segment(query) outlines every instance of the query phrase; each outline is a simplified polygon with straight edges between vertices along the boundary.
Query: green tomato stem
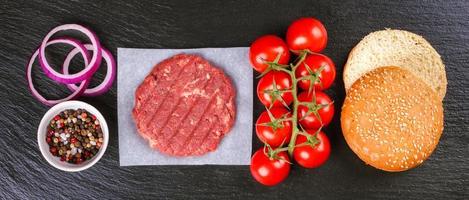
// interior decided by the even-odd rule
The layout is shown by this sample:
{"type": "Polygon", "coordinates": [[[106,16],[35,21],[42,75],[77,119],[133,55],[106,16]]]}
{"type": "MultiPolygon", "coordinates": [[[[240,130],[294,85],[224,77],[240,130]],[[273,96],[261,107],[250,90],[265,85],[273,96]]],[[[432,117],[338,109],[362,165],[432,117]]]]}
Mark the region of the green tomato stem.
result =
{"type": "Polygon", "coordinates": [[[292,88],[293,104],[292,125],[292,134],[288,147],[288,152],[291,157],[293,155],[293,151],[295,147],[296,140],[299,132],[298,125],[298,120],[297,116],[298,112],[298,108],[299,102],[297,97],[298,93],[297,84],[298,81],[295,75],[295,72],[298,66],[305,60],[307,53],[308,52],[303,52],[300,54],[300,58],[297,63],[291,67],[291,71],[289,71],[292,81],[292,88]]]}

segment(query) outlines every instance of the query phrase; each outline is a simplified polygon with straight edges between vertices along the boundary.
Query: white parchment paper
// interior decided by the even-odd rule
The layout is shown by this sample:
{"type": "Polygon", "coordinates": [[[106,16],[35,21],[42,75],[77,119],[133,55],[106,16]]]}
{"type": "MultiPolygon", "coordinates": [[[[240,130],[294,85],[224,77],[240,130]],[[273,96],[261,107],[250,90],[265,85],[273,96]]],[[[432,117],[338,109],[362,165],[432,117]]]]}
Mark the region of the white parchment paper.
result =
{"type": "Polygon", "coordinates": [[[202,165],[206,164],[217,165],[248,165],[250,162],[252,143],[252,130],[253,84],[252,69],[249,63],[248,54],[248,48],[242,47],[237,48],[211,48],[189,49],[140,49],[118,48],[118,122],[119,150],[120,166],[147,165],[202,165]],[[132,110],[134,106],[134,95],[136,89],[151,70],[157,63],[178,53],[197,54],[203,57],[216,66],[223,69],[224,71],[231,79],[236,88],[236,118],[234,126],[221,142],[217,150],[202,156],[186,157],[174,157],[163,154],[156,150],[150,148],[148,142],[143,139],[138,133],[131,115],[132,110]]]}

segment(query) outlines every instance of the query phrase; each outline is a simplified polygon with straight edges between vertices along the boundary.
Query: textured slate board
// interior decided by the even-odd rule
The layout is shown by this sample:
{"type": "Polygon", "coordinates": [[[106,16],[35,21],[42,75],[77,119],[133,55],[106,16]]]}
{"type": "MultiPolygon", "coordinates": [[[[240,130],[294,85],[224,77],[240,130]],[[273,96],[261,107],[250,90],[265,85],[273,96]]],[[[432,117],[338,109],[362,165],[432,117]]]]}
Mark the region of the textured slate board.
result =
{"type": "MultiPolygon", "coordinates": [[[[35,198],[45,199],[74,197],[91,199],[100,198],[219,199],[223,198],[244,199],[272,198],[307,199],[469,199],[469,122],[469,44],[469,2],[459,1],[427,1],[423,2],[389,1],[380,3],[373,1],[354,1],[340,2],[299,0],[295,1],[187,1],[179,0],[167,2],[147,1],[132,2],[123,0],[107,1],[11,1],[1,0],[0,8],[0,197],[7,199],[18,199],[35,198]],[[270,33],[282,35],[290,22],[300,16],[314,16],[322,20],[328,29],[329,43],[325,53],[333,59],[338,67],[338,80],[329,92],[336,101],[336,105],[341,105],[344,97],[343,84],[340,78],[348,52],[363,36],[372,31],[387,27],[407,29],[422,35],[429,40],[443,57],[448,75],[448,92],[445,101],[445,130],[438,148],[424,165],[411,171],[400,173],[385,173],[364,165],[346,145],[339,127],[339,108],[332,125],[326,129],[330,136],[333,148],[331,157],[327,164],[317,170],[305,170],[294,166],[290,176],[283,184],[272,188],[263,187],[252,180],[247,166],[180,166],[118,167],[118,152],[116,97],[116,85],[106,95],[95,98],[82,98],[102,111],[109,124],[111,136],[110,145],[101,161],[88,170],[78,173],[66,173],[49,166],[41,156],[36,143],[36,132],[39,121],[47,108],[32,98],[26,87],[24,67],[28,57],[49,29],[63,23],[82,23],[93,28],[106,46],[116,55],[116,47],[162,48],[186,48],[247,46],[260,35],[270,33]]],[[[50,81],[40,78],[44,76],[36,69],[39,88],[52,96],[63,94],[66,90],[50,81]]],[[[254,118],[263,110],[256,99],[254,118]]],[[[253,147],[257,149],[261,145],[254,141],[253,147]]]]}

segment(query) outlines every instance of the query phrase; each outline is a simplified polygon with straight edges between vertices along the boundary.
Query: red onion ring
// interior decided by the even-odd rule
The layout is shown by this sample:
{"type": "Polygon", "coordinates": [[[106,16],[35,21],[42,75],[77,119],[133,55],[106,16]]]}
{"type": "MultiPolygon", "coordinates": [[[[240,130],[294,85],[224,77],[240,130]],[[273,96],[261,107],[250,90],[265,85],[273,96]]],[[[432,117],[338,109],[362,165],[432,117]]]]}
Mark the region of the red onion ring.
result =
{"type": "MultiPolygon", "coordinates": [[[[100,95],[108,91],[112,85],[113,82],[115,78],[116,70],[116,63],[114,58],[110,52],[106,49],[105,48],[101,48],[102,54],[103,57],[106,62],[107,66],[107,70],[106,75],[103,81],[97,86],[93,88],[89,88],[84,91],[83,95],[86,96],[95,96],[100,95]]],[[[64,61],[63,66],[63,73],[67,75],[68,73],[69,75],[69,66],[71,61],[75,55],[81,51],[81,49],[77,48],[75,48],[68,54],[64,61]]],[[[74,84],[67,84],[67,86],[71,91],[75,91],[79,88],[74,84]]],[[[90,44],[85,44],[84,47],[89,50],[94,50],[92,45],[90,44]]]]}
{"type": "Polygon", "coordinates": [[[67,24],[58,26],[53,29],[46,35],[41,44],[39,51],[39,62],[45,74],[50,78],[58,82],[67,84],[80,82],[90,78],[96,72],[99,67],[101,63],[102,56],[100,51],[101,47],[100,43],[96,35],[90,30],[80,25],[76,24],[67,24]],[[94,50],[92,56],[90,63],[81,71],[77,73],[69,75],[62,74],[54,70],[49,64],[45,56],[45,49],[49,40],[55,33],[66,30],[70,30],[71,29],[76,30],[81,32],[85,34],[90,40],[94,50]]]}
{"type": "MultiPolygon", "coordinates": [[[[26,74],[27,81],[28,83],[28,87],[34,97],[44,104],[50,106],[55,105],[55,104],[75,98],[82,94],[86,89],[89,84],[90,79],[85,79],[74,92],[67,97],[62,99],[56,100],[48,100],[43,97],[34,87],[32,80],[32,69],[34,62],[36,58],[40,53],[40,48],[38,48],[33,54],[30,59],[27,65],[26,74]]],[[[89,56],[87,51],[85,47],[77,40],[70,38],[57,38],[45,43],[44,47],[54,44],[61,43],[69,44],[77,48],[83,56],[86,66],[89,62],[89,56]]]]}

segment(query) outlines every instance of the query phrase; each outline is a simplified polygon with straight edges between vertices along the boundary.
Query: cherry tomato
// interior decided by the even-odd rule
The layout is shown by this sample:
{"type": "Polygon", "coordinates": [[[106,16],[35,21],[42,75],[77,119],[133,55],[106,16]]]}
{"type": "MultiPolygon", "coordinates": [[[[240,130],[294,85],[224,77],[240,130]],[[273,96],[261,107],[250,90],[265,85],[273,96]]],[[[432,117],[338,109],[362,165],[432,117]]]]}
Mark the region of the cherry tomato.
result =
{"type": "Polygon", "coordinates": [[[323,24],[318,20],[314,18],[300,18],[292,23],[288,28],[286,35],[286,39],[288,46],[291,50],[305,50],[307,49],[313,52],[319,53],[326,47],[327,43],[327,32],[323,24]]]}
{"type": "MultiPolygon", "coordinates": [[[[305,59],[298,67],[295,72],[297,78],[299,78],[307,76],[313,79],[315,78],[318,79],[314,84],[314,89],[319,90],[324,90],[329,88],[332,84],[335,78],[336,74],[335,66],[332,60],[328,57],[324,55],[320,54],[309,54],[305,59]],[[310,71],[314,73],[312,75],[310,71]],[[306,67],[308,66],[310,70],[306,67]]],[[[302,80],[298,82],[298,86],[303,89],[309,91],[310,85],[311,83],[311,79],[307,80],[302,80]]]]}
{"type": "Polygon", "coordinates": [[[270,158],[264,153],[264,149],[262,148],[257,151],[253,154],[251,161],[250,169],[251,173],[255,180],[256,180],[260,183],[268,186],[272,186],[277,184],[281,182],[288,177],[290,170],[289,158],[286,152],[279,152],[275,158],[270,158]]]}
{"type": "MultiPolygon", "coordinates": [[[[330,154],[331,149],[329,140],[327,136],[326,136],[324,132],[320,131],[316,137],[319,143],[312,147],[311,145],[295,147],[293,152],[293,156],[297,163],[302,166],[306,168],[315,168],[320,166],[325,163],[328,159],[330,154]]],[[[296,142],[297,145],[301,144],[307,141],[307,137],[302,135],[298,135],[296,142]]],[[[307,133],[312,135],[317,131],[309,129],[310,130],[306,130],[307,133]]]]}
{"type": "Polygon", "coordinates": [[[290,57],[290,53],[288,48],[286,44],[280,37],[273,35],[266,35],[257,39],[251,44],[249,52],[250,61],[254,69],[259,72],[263,73],[268,66],[265,62],[273,62],[277,57],[280,53],[280,57],[278,61],[279,64],[288,64],[290,57]]]}
{"type": "Polygon", "coordinates": [[[281,107],[282,105],[287,106],[293,101],[293,97],[291,91],[285,91],[292,88],[292,83],[291,78],[288,73],[280,71],[271,71],[261,78],[258,83],[257,88],[257,93],[258,97],[263,104],[268,108],[273,107],[281,107]],[[283,99],[283,104],[282,102],[283,99]]]}
{"type": "Polygon", "coordinates": [[[268,111],[264,111],[259,117],[256,123],[256,133],[259,139],[263,142],[268,143],[272,148],[278,147],[283,144],[287,144],[290,140],[292,132],[292,123],[290,120],[286,121],[280,121],[280,120],[291,117],[291,113],[287,109],[280,107],[276,108],[269,109],[274,119],[272,120],[269,115],[268,111]]]}
{"type": "Polygon", "coordinates": [[[304,105],[298,105],[298,119],[300,124],[306,129],[318,129],[322,126],[328,125],[331,121],[333,117],[334,113],[334,106],[331,99],[324,93],[320,91],[313,92],[309,93],[306,90],[298,95],[298,100],[301,102],[311,102],[312,104],[308,106],[304,105]],[[315,112],[319,115],[320,119],[316,118],[315,112]],[[314,93],[316,100],[314,103],[314,93]]]}

